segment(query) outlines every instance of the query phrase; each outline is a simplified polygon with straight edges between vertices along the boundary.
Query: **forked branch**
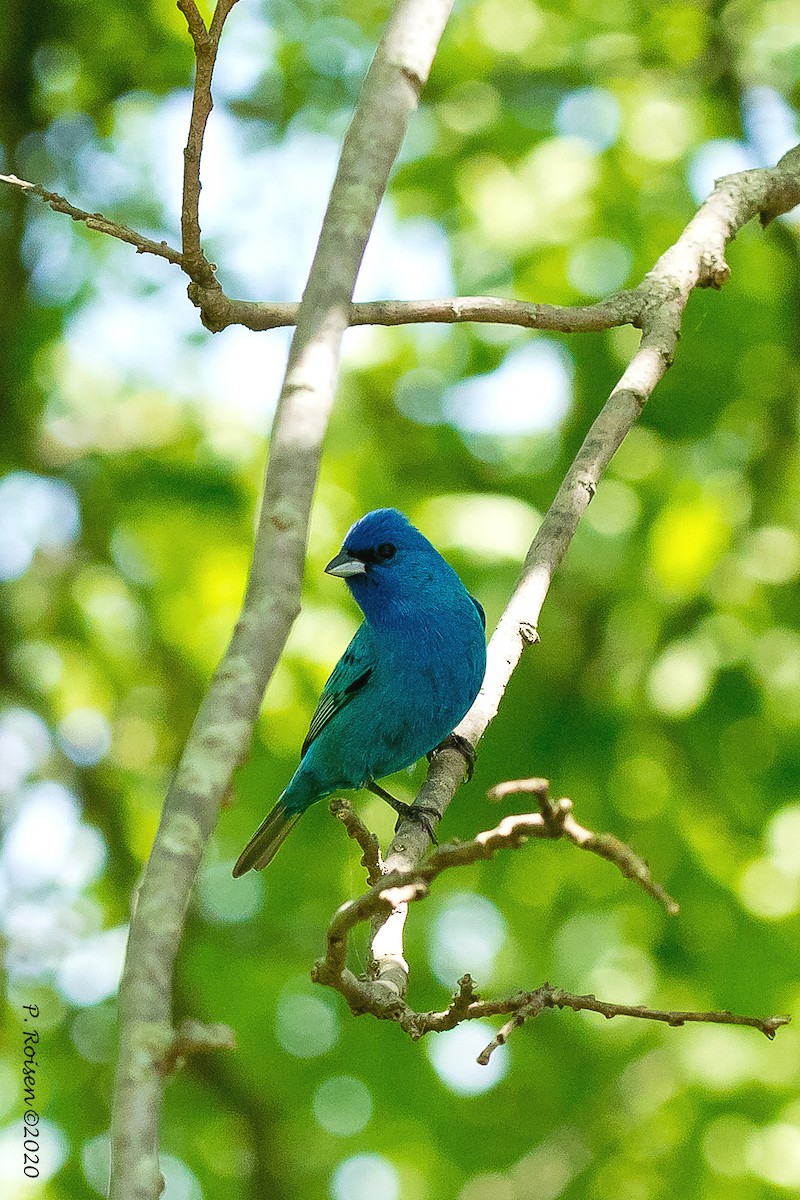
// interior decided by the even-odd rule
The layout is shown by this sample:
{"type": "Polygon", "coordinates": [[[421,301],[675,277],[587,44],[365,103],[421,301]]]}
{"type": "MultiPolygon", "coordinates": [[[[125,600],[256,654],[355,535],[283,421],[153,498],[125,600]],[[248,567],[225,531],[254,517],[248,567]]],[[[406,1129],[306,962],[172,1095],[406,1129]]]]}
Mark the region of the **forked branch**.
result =
{"type": "MultiPolygon", "coordinates": [[[[678,342],[683,314],[690,295],[696,287],[720,287],[728,277],[725,249],[743,225],[758,216],[763,224],[800,203],[800,146],[787,153],[774,168],[741,172],[721,179],[673,246],[663,254],[636,290],[642,298],[640,346],[588,432],[532,542],[517,584],[489,642],[486,677],[481,692],[456,732],[475,747],[497,713],[506,688],[525,647],[536,642],[539,617],[552,580],[616,450],[630,431],[671,362],[678,342]]],[[[400,906],[385,920],[375,919],[373,956],[377,964],[376,981],[383,981],[392,994],[405,994],[408,972],[403,953],[404,908],[400,906]]],[[[463,778],[464,760],[455,749],[436,754],[416,802],[443,815],[463,778]]],[[[383,869],[388,873],[413,871],[430,846],[421,822],[403,821],[386,855],[383,869]]]]}
{"type": "MultiPolygon", "coordinates": [[[[533,990],[485,1001],[476,992],[471,975],[464,975],[448,1007],[440,1011],[415,1011],[386,977],[356,976],[346,967],[349,936],[360,923],[389,918],[399,907],[427,897],[433,880],[445,871],[493,857],[501,849],[518,850],[530,837],[553,840],[562,838],[601,855],[638,883],[671,913],[678,911],[675,902],[652,880],[646,865],[629,846],[615,838],[594,834],[574,820],[571,801],[551,801],[546,779],[516,780],[493,789],[494,797],[533,792],[539,801],[541,812],[505,817],[496,828],[481,833],[466,843],[455,842],[440,846],[413,869],[388,873],[358,898],[341,906],[333,916],[326,935],[326,953],[313,967],[312,979],[343,994],[353,1012],[395,1022],[415,1041],[429,1033],[447,1031],[468,1020],[511,1014],[510,1018],[476,1060],[486,1066],[494,1050],[505,1043],[513,1031],[548,1008],[595,1012],[608,1018],[626,1016],[666,1023],[674,1027],[697,1022],[754,1027],[772,1039],[778,1028],[789,1023],[789,1016],[753,1017],[722,1011],[674,1011],[598,1000],[594,995],[575,995],[546,983],[533,990]]],[[[344,799],[330,804],[352,838],[363,848],[372,836],[344,799]]],[[[374,874],[370,863],[370,882],[374,874]]]]}

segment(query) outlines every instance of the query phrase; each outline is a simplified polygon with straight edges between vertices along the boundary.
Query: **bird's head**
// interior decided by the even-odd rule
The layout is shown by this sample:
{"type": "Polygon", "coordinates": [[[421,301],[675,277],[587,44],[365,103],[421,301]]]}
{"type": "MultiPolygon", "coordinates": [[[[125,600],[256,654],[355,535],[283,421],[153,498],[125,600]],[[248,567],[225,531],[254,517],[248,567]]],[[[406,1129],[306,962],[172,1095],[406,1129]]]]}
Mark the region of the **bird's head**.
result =
{"type": "Polygon", "coordinates": [[[345,579],[356,601],[368,617],[374,617],[393,602],[403,602],[413,596],[419,601],[420,593],[436,583],[437,573],[443,569],[448,573],[450,569],[431,544],[409,521],[407,517],[395,508],[373,510],[355,523],[345,537],[342,550],[325,568],[326,572],[345,579]]]}

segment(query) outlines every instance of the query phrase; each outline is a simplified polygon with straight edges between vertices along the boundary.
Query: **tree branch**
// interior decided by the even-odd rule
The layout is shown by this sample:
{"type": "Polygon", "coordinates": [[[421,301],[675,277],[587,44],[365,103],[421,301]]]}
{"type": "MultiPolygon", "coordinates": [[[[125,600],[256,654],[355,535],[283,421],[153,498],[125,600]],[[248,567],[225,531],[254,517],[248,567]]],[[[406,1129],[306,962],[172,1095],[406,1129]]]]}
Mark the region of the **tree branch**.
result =
{"type": "Polygon", "coordinates": [[[357,815],[347,799],[336,796],[329,804],[329,809],[343,824],[349,837],[356,841],[362,849],[361,865],[367,870],[367,881],[370,886],[378,882],[382,876],[382,860],[377,836],[368,829],[357,815]]]}
{"type": "Polygon", "coordinates": [[[18,189],[39,197],[55,211],[69,216],[72,220],[86,224],[88,228],[101,232],[134,246],[138,253],[147,253],[163,258],[176,265],[183,266],[182,254],[165,241],[157,242],[147,238],[125,225],[111,220],[99,213],[90,213],[77,207],[58,193],[49,191],[37,183],[32,183],[21,179],[14,175],[0,175],[0,181],[18,189]]]}
{"type": "Polygon", "coordinates": [[[207,29],[194,0],[177,0],[177,6],[184,16],[195,48],[196,67],[188,135],[185,149],[181,219],[182,243],[182,267],[192,280],[211,293],[221,290],[214,274],[214,268],[202,251],[199,218],[199,203],[201,188],[200,171],[203,142],[208,119],[213,108],[211,86],[221,35],[226,19],[237,0],[217,0],[210,28],[207,29]]]}
{"type": "Polygon", "coordinates": [[[678,1027],[688,1023],[708,1023],[743,1026],[756,1028],[772,1041],[777,1029],[790,1023],[790,1016],[754,1017],[742,1016],[723,1010],[702,1012],[698,1011],[670,1011],[651,1008],[647,1006],[632,1006],[601,1001],[592,995],[574,995],[545,983],[534,991],[515,998],[513,1002],[519,1005],[512,1019],[500,1029],[495,1037],[479,1055],[476,1061],[481,1065],[487,1065],[493,1052],[507,1041],[510,1033],[528,1020],[537,1016],[546,1008],[569,1008],[574,1011],[592,1011],[610,1019],[616,1016],[626,1016],[666,1023],[672,1027],[678,1027]]]}
{"type": "MultiPolygon", "coordinates": [[[[625,843],[612,834],[596,834],[578,823],[573,814],[573,801],[565,797],[555,802],[549,795],[548,780],[537,778],[504,782],[492,788],[487,794],[490,800],[497,801],[514,794],[535,794],[541,811],[534,836],[568,840],[580,848],[595,854],[615,865],[625,877],[637,883],[671,915],[679,913],[679,906],[652,877],[646,862],[625,843]]],[[[518,823],[533,820],[528,817],[509,817],[498,827],[502,829],[510,821],[522,835],[523,840],[532,833],[518,823]]]]}
{"type": "MultiPolygon", "coordinates": [[[[691,1022],[743,1025],[756,1028],[772,1039],[779,1027],[789,1023],[789,1016],[754,1017],[723,1012],[672,1011],[600,1001],[592,995],[573,995],[546,983],[534,990],[495,1000],[482,1000],[475,991],[472,976],[464,975],[448,1008],[441,1011],[415,1011],[407,1002],[394,977],[357,977],[346,967],[349,935],[360,922],[391,919],[400,907],[427,896],[433,880],[445,871],[494,857],[500,849],[517,849],[531,837],[550,839],[564,837],[583,849],[595,849],[589,841],[601,841],[571,818],[571,802],[550,800],[547,780],[533,779],[501,784],[493,790],[497,796],[531,791],[541,800],[542,812],[504,818],[496,828],[481,833],[468,842],[440,845],[425,861],[406,871],[391,871],[359,897],[342,905],[332,917],[326,936],[326,954],[313,965],[312,980],[341,992],[355,1015],[368,1013],[379,1019],[395,1021],[414,1041],[429,1033],[449,1030],[466,1020],[513,1014],[476,1060],[486,1066],[493,1051],[507,1040],[511,1032],[548,1007],[597,1012],[608,1018],[621,1015],[664,1022],[676,1027],[691,1022]]],[[[613,838],[614,854],[595,850],[638,881],[672,913],[678,908],[650,879],[646,867],[629,847],[613,838]],[[628,871],[625,866],[632,861],[639,863],[647,877],[646,884],[639,871],[628,871]]],[[[347,833],[361,844],[365,830],[359,821],[360,829],[346,823],[347,833]]]]}
{"type": "Polygon", "coordinates": [[[189,898],[206,843],[235,768],[246,756],[263,693],[299,609],[309,515],[325,431],[336,385],[342,336],[347,325],[354,284],[374,218],[451,8],[450,0],[399,0],[371,65],[344,144],[320,238],[301,306],[273,427],[261,510],[245,601],[229,647],[202,702],[166,799],[151,856],[146,866],[131,927],[119,997],[120,1041],[112,1127],[112,1200],[157,1200],[161,1187],[158,1159],[158,1128],[163,1082],[159,1067],[172,1040],[171,995],[174,964],[189,898]]]}
{"type": "Polygon", "coordinates": [[[166,1076],[180,1069],[191,1054],[214,1051],[221,1049],[236,1050],[236,1038],[233,1030],[224,1024],[203,1024],[197,1020],[186,1019],[177,1028],[158,1065],[160,1073],[166,1076]]]}
{"type": "MultiPolygon", "coordinates": [[[[643,298],[637,288],[618,292],[594,304],[585,306],[561,306],[531,303],[498,297],[465,297],[408,301],[386,300],[354,303],[350,311],[350,325],[369,325],[392,326],[434,323],[454,324],[467,322],[516,325],[522,328],[566,332],[594,332],[626,324],[639,325],[643,298]]],[[[189,296],[200,309],[203,324],[214,333],[238,323],[256,332],[295,324],[298,307],[296,303],[252,302],[233,299],[218,290],[211,291],[195,286],[189,296]]]]}
{"type": "MultiPolygon", "coordinates": [[[[587,434],[533,540],[515,588],[489,643],[485,681],[477,700],[456,731],[475,747],[495,715],[525,646],[537,640],[537,622],[552,579],[610,461],[639,416],[658,382],[671,364],[688,298],[695,287],[720,287],[729,275],[724,251],[741,227],[756,216],[766,221],[800,203],[800,150],[799,146],[784,156],[775,168],[746,171],[722,178],[673,246],[662,255],[636,291],[643,297],[641,315],[642,339],[638,349],[587,434]]],[[[373,940],[376,982],[383,982],[393,995],[404,995],[409,972],[403,954],[403,933],[406,911],[402,905],[385,918],[376,919],[373,940]]],[[[443,815],[463,779],[464,760],[457,750],[449,749],[435,755],[416,802],[443,815]]],[[[430,847],[422,822],[402,821],[385,857],[384,870],[388,875],[412,871],[430,847]]]]}

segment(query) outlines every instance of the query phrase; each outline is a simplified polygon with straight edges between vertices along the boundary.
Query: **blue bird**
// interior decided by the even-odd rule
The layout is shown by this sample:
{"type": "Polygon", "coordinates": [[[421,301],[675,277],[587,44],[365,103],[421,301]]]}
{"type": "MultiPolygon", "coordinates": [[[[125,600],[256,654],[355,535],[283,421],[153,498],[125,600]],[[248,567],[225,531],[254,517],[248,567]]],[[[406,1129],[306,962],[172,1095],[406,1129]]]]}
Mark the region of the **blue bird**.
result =
{"type": "MultiPolygon", "coordinates": [[[[324,568],[327,573],[343,578],[365,618],[324,687],[301,752],[301,761],[289,784],[241,854],[233,870],[234,877],[266,866],[307,807],[338,790],[367,788],[387,801],[399,814],[419,817],[432,834],[426,814],[391,797],[375,781],[409,766],[440,745],[469,710],[483,682],[486,664],[485,619],[481,605],[469,595],[455,572],[401,512],[390,508],[372,511],[356,522],[345,537],[342,551],[324,568]]],[[[455,742],[468,759],[475,755],[465,738],[455,742]]]]}

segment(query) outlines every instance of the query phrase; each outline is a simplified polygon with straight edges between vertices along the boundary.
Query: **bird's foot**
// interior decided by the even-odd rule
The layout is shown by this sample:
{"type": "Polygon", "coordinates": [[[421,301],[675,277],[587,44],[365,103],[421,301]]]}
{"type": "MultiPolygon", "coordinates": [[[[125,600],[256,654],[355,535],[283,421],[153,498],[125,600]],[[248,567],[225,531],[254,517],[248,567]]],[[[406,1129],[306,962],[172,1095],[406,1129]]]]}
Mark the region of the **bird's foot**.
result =
{"type": "Polygon", "coordinates": [[[407,819],[415,821],[420,824],[427,834],[432,844],[438,846],[438,840],[436,836],[433,822],[440,820],[440,813],[435,807],[413,804],[409,805],[401,802],[397,802],[399,806],[395,809],[398,813],[398,819],[395,826],[395,833],[399,829],[401,822],[407,819]]]}
{"type": "Polygon", "coordinates": [[[395,827],[395,833],[403,820],[407,819],[416,821],[421,824],[434,846],[439,844],[434,829],[433,820],[438,821],[441,815],[438,810],[430,806],[406,803],[398,800],[379,785],[372,781],[366,785],[369,790],[389,804],[398,815],[398,819],[395,827]]]}
{"type": "Polygon", "coordinates": [[[461,735],[452,732],[437,746],[428,753],[427,757],[429,761],[438,753],[446,749],[455,749],[463,756],[466,766],[466,782],[470,781],[473,775],[477,754],[475,748],[469,740],[461,735]]]}

